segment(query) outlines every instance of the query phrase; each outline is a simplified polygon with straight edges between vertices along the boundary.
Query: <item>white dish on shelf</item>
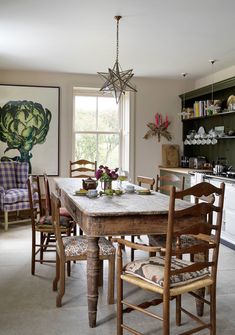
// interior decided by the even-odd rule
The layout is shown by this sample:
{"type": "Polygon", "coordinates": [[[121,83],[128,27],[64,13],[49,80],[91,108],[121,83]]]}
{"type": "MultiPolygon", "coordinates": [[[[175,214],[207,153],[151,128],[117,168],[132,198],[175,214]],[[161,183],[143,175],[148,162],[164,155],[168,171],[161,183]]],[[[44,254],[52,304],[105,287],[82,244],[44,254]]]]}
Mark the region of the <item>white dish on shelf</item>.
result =
{"type": "Polygon", "coordinates": [[[203,135],[206,133],[204,127],[202,126],[200,126],[198,130],[198,134],[203,135]]]}

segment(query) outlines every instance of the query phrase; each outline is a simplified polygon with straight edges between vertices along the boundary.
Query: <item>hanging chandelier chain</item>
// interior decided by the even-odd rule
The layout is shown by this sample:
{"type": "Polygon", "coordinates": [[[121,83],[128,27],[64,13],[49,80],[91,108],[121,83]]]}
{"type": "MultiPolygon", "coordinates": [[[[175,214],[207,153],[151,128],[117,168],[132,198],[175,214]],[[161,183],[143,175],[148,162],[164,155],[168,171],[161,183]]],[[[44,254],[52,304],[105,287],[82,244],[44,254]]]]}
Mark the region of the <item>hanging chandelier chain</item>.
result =
{"type": "Polygon", "coordinates": [[[118,64],[119,50],[119,20],[123,17],[121,16],[115,16],[115,18],[117,21],[117,29],[116,38],[117,36],[116,43],[116,61],[118,64]]]}
{"type": "Polygon", "coordinates": [[[211,68],[212,76],[212,89],[211,96],[212,104],[214,104],[214,63],[217,61],[213,59],[214,60],[209,60],[210,64],[211,62],[212,70],[211,68]]]}
{"type": "Polygon", "coordinates": [[[184,89],[183,96],[183,108],[182,108],[184,112],[185,108],[185,100],[186,86],[185,78],[187,75],[187,73],[182,73],[184,86],[183,91],[184,89]]]}

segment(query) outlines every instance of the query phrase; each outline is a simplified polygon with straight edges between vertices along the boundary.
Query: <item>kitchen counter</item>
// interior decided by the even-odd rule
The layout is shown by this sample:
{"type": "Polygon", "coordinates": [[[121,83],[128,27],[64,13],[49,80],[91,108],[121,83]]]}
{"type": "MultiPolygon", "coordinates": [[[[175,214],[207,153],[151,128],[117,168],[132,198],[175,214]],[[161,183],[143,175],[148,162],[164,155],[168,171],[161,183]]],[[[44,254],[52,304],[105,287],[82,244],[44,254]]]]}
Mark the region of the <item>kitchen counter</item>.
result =
{"type": "Polygon", "coordinates": [[[223,220],[221,235],[221,242],[225,245],[235,250],[235,224],[234,226],[235,218],[235,206],[234,202],[235,194],[235,178],[230,178],[225,176],[217,175],[212,174],[212,171],[208,170],[200,170],[185,168],[177,167],[179,168],[174,168],[159,166],[160,172],[162,176],[168,175],[172,173],[179,177],[184,176],[185,178],[185,183],[184,188],[186,189],[202,181],[206,181],[219,188],[220,183],[223,182],[225,183],[225,195],[224,199],[223,220]]]}
{"type": "Polygon", "coordinates": [[[200,173],[204,174],[204,179],[217,179],[223,181],[225,181],[231,183],[235,183],[235,179],[224,176],[216,175],[212,174],[212,171],[210,170],[199,170],[187,168],[183,168],[179,167],[175,168],[165,167],[159,166],[159,169],[165,171],[171,172],[173,173],[188,174],[192,175],[196,173],[200,173]]]}
{"type": "Polygon", "coordinates": [[[188,174],[192,174],[196,172],[202,173],[211,172],[213,171],[206,169],[208,170],[199,170],[187,168],[178,167],[174,168],[168,167],[159,166],[159,168],[160,170],[169,171],[173,173],[176,172],[174,173],[188,174]]]}
{"type": "Polygon", "coordinates": [[[231,178],[224,176],[209,174],[205,174],[204,179],[206,178],[209,179],[215,179],[228,182],[231,183],[235,183],[235,179],[233,178],[231,178]]]}

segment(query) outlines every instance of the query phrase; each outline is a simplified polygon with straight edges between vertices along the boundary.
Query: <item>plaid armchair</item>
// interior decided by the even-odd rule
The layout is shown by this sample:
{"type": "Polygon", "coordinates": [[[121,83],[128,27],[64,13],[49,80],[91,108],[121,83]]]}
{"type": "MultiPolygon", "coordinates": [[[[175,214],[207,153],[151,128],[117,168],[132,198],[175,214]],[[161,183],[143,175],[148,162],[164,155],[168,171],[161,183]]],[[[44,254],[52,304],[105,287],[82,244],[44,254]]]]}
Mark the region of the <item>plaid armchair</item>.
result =
{"type": "Polygon", "coordinates": [[[4,212],[4,223],[5,231],[9,230],[8,229],[8,212],[24,210],[30,208],[28,193],[27,185],[28,173],[28,163],[24,162],[12,162],[0,162],[0,211],[4,212]]]}

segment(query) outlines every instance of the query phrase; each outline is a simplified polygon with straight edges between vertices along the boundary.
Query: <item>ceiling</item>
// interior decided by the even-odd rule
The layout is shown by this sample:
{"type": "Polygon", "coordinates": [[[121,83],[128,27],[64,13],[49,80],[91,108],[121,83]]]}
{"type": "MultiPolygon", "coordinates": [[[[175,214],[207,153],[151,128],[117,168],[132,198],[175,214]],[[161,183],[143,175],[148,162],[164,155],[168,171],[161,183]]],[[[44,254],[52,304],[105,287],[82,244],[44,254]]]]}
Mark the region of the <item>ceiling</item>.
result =
{"type": "Polygon", "coordinates": [[[95,74],[99,71],[105,71],[114,64],[116,55],[116,26],[115,15],[122,15],[119,28],[119,61],[124,71],[133,67],[135,76],[154,77],[179,78],[182,72],[187,72],[192,79],[200,78],[211,73],[210,59],[215,59],[214,72],[235,65],[234,25],[235,5],[235,0],[103,0],[0,0],[0,69],[8,69],[50,71],[73,73],[95,74]]]}

